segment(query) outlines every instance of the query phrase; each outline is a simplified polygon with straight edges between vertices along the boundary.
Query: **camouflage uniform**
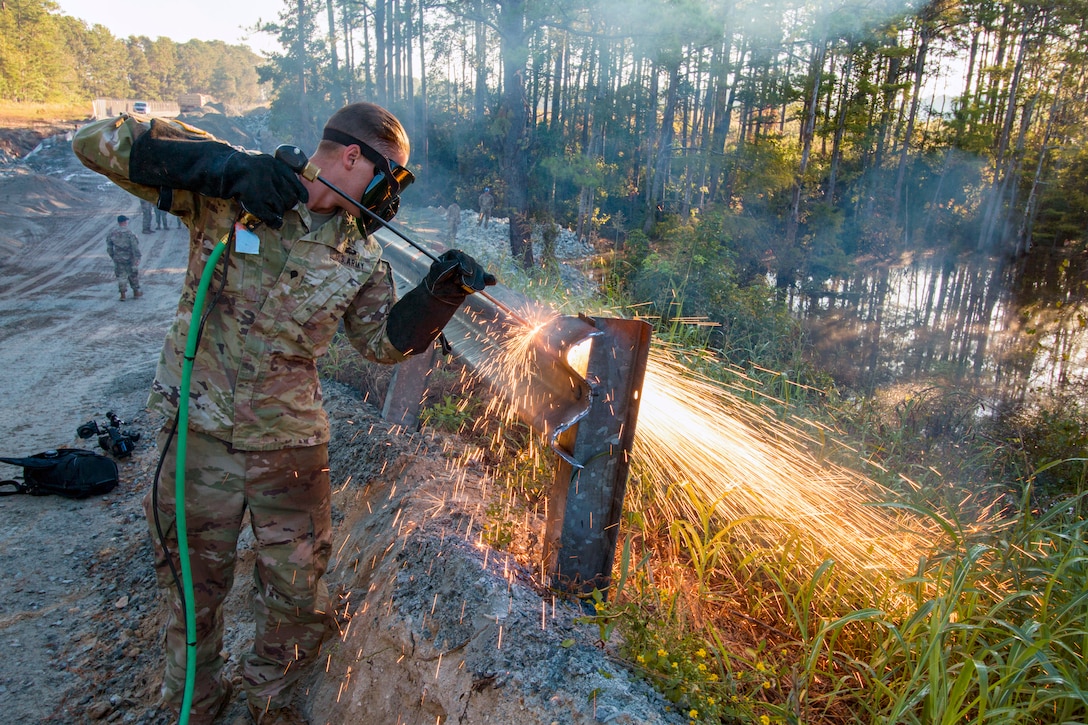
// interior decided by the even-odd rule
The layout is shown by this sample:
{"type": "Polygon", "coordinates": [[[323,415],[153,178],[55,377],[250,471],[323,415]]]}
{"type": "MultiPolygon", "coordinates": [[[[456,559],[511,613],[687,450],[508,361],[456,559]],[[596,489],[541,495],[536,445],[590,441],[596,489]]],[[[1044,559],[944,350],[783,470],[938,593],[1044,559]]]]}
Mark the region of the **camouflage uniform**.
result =
{"type": "Polygon", "coordinates": [[[151,225],[154,212],[154,207],[153,203],[145,199],[142,199],[140,205],[141,209],[142,229],[142,233],[149,234],[153,232],[151,225]]]}
{"type": "Polygon", "coordinates": [[[461,211],[459,206],[455,203],[451,203],[447,208],[446,212],[447,230],[447,243],[451,245],[455,244],[456,238],[460,223],[461,217],[461,211]]]}
{"type": "Polygon", "coordinates": [[[488,226],[494,206],[494,198],[489,188],[485,189],[479,198],[478,202],[480,210],[478,217],[478,226],[482,225],[486,229],[488,226]]]}
{"type": "Polygon", "coordinates": [[[127,285],[131,286],[134,294],[139,295],[140,291],[138,276],[138,268],[141,256],[136,235],[126,228],[119,226],[109,232],[106,239],[108,255],[113,262],[121,300],[125,299],[127,285]]]}
{"type": "MultiPolygon", "coordinates": [[[[326,630],[327,592],[321,579],[329,557],[330,519],[327,461],[328,421],[322,406],[316,364],[342,322],[350,342],[369,360],[393,364],[406,358],[388,340],[385,321],[395,299],[391,272],[375,241],[361,239],[353,220],[341,213],[315,229],[309,211],[301,204],[285,213],[282,229],[259,226],[260,253],[245,254],[229,248],[217,268],[210,289],[223,289],[208,315],[192,373],[186,477],[186,510],[197,610],[198,673],[193,712],[206,713],[221,693],[222,601],[230,589],[238,528],[247,507],[258,548],[255,644],[242,663],[243,684],[252,705],[282,707],[302,665],[315,658],[326,630]]],[[[228,234],[239,211],[237,202],[174,190],[170,212],[184,219],[190,231],[189,264],[177,315],[166,340],[148,403],[149,409],[173,420],[178,404],[183,355],[199,278],[215,245],[228,234]]],[[[158,198],[158,190],[128,181],[128,157],[133,139],[148,128],[135,120],[122,118],[90,123],[77,133],[72,146],[83,163],[141,198],[158,198]]],[[[162,694],[168,702],[180,704],[184,681],[184,619],[155,527],[151,491],[144,501],[157,551],[156,570],[172,606],[167,632],[168,659],[162,694]]],[[[174,445],[166,461],[158,488],[158,518],[169,550],[176,559],[173,494],[174,445]]]]}

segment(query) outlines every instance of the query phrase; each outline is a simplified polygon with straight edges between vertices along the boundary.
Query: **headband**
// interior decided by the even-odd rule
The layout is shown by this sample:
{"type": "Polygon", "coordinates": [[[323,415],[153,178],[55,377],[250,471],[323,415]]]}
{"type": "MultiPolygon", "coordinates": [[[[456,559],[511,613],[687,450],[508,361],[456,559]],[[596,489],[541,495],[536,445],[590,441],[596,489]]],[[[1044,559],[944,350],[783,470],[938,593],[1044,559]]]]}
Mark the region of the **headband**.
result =
{"type": "Polygon", "coordinates": [[[323,132],[322,138],[345,146],[355,145],[359,147],[362,154],[382,171],[386,172],[388,176],[390,169],[390,164],[388,159],[368,144],[346,132],[331,128],[326,128],[323,132]]]}

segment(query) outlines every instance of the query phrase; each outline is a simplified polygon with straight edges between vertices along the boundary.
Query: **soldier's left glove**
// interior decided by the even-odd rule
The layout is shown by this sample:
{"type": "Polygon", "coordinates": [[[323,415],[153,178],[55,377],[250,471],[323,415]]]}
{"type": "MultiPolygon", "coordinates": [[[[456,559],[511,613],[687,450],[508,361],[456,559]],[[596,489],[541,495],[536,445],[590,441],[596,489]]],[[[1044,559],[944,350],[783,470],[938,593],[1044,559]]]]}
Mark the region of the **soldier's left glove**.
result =
{"type": "Polygon", "coordinates": [[[469,294],[482,290],[486,287],[498,283],[494,275],[488,273],[469,255],[459,250],[449,250],[441,255],[432,265],[426,277],[392,307],[387,323],[387,333],[390,340],[397,349],[406,354],[416,354],[426,350],[437,337],[469,294]]]}

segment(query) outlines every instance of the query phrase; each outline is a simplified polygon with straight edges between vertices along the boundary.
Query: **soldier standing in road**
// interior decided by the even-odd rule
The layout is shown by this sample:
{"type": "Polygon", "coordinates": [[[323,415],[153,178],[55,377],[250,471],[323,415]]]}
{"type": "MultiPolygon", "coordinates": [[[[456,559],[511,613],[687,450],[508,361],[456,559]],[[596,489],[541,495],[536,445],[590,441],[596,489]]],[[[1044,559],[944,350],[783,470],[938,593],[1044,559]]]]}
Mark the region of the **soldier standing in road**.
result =
{"type": "Polygon", "coordinates": [[[138,279],[138,267],[141,256],[136,235],[127,228],[128,217],[121,215],[116,218],[118,226],[107,235],[107,253],[113,262],[119,290],[121,302],[126,299],[126,283],[132,287],[134,299],[142,296],[138,279]]]}
{"type": "Polygon", "coordinates": [[[452,201],[446,210],[447,232],[447,244],[452,245],[455,243],[458,230],[461,218],[461,211],[459,205],[452,201]]]}
{"type": "Polygon", "coordinates": [[[151,227],[154,205],[150,202],[142,199],[140,203],[142,219],[142,233],[147,234],[154,233],[151,227]]]}
{"type": "Polygon", "coordinates": [[[484,191],[479,198],[479,207],[478,226],[482,225],[486,230],[494,207],[494,198],[489,187],[485,187],[484,191]]]}
{"type": "Polygon", "coordinates": [[[163,210],[156,207],[154,210],[155,220],[155,226],[156,230],[169,230],[169,216],[166,211],[163,210]]]}

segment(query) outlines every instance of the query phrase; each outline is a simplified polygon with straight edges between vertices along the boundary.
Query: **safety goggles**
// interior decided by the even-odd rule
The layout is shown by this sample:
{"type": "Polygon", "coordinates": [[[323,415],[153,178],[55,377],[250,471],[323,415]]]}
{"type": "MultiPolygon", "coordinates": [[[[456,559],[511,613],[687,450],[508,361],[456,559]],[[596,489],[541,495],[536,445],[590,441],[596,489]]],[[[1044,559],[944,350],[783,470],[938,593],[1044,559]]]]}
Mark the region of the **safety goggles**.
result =
{"type": "MultiPolygon", "coordinates": [[[[324,129],[323,138],[346,146],[354,145],[358,146],[363,156],[373,163],[375,170],[374,176],[363,193],[360,204],[385,221],[391,221],[399,209],[400,195],[405,188],[414,182],[414,176],[407,168],[384,156],[371,146],[349,134],[333,129],[324,129]]],[[[361,233],[368,236],[381,226],[380,222],[367,214],[363,213],[355,219],[361,233]]]]}

